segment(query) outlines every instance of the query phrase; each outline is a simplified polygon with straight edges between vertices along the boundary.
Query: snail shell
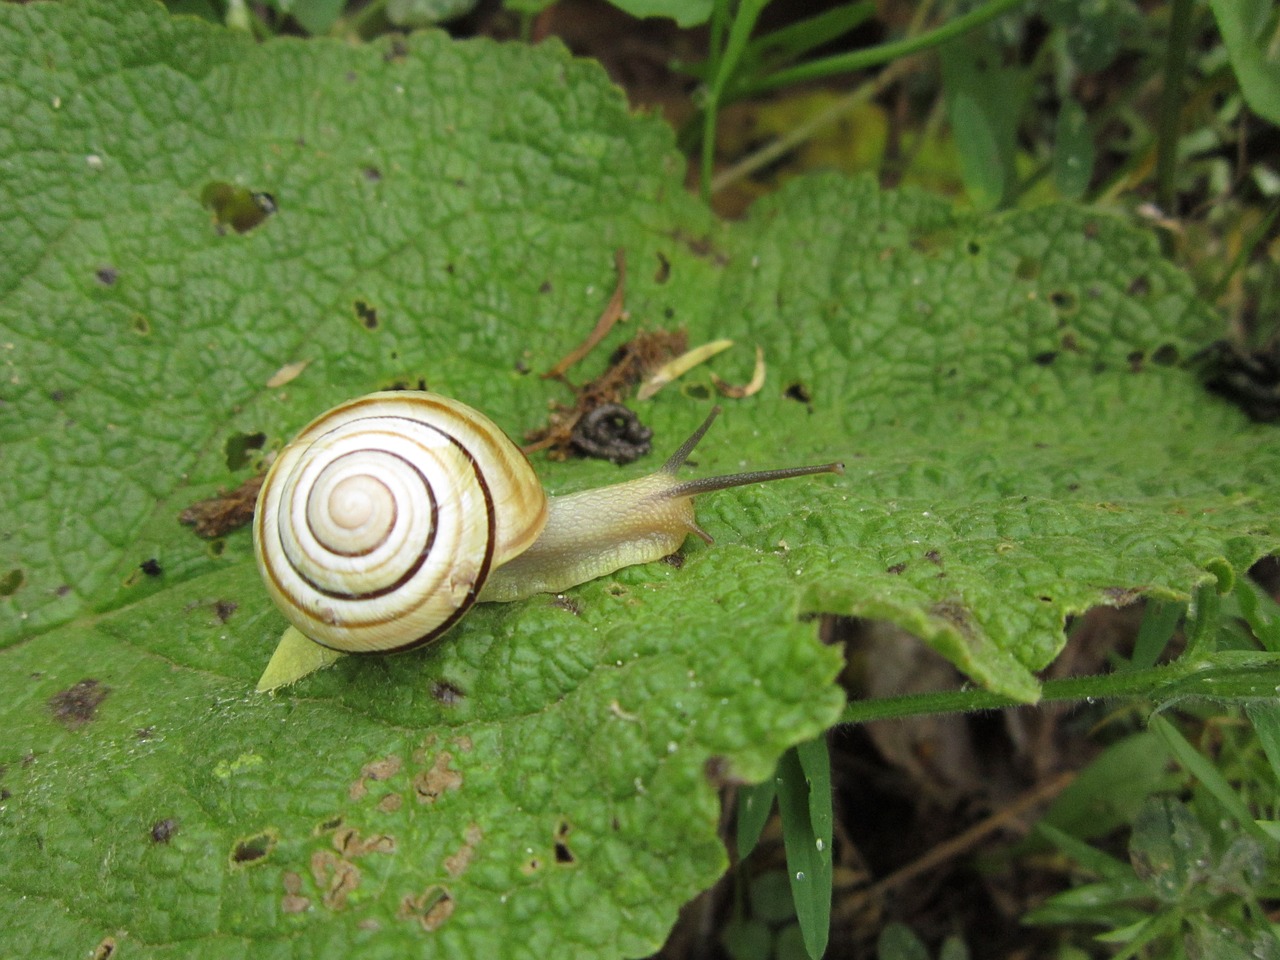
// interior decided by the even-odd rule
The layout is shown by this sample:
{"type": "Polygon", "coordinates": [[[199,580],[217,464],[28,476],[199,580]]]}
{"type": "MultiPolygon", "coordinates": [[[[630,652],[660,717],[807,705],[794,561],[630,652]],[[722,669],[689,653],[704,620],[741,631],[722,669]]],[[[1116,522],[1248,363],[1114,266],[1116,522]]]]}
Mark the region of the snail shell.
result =
{"type": "Polygon", "coordinates": [[[320,416],[281,452],[265,478],[255,514],[254,539],[257,562],[272,599],[299,631],[322,645],[345,652],[391,652],[427,643],[450,628],[473,604],[491,571],[527,549],[538,537],[547,521],[547,497],[526,457],[491,420],[464,404],[430,393],[382,392],[349,401],[320,416]]]}

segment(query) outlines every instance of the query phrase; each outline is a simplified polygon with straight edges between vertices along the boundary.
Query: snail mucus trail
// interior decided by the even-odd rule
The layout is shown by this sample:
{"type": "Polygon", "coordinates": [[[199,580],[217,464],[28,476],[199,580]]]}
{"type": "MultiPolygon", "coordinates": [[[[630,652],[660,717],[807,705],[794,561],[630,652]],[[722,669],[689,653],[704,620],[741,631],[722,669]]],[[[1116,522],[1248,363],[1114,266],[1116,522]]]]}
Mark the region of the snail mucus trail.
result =
{"type": "Polygon", "coordinates": [[[399,391],[373,394],[342,404],[313,421],[281,452],[265,478],[253,523],[255,555],[269,593],[291,624],[259,683],[260,691],[290,683],[344,653],[395,652],[428,643],[448,631],[475,601],[507,602],[560,591],[630,565],[655,561],[676,551],[690,532],[712,542],[694,520],[695,496],[735,486],[844,470],[839,462],[685,480],[676,475],[720,411],[717,407],[660,469],[644,477],[568,495],[548,497],[524,454],[489,418],[456,400],[425,392],[399,391]]]}

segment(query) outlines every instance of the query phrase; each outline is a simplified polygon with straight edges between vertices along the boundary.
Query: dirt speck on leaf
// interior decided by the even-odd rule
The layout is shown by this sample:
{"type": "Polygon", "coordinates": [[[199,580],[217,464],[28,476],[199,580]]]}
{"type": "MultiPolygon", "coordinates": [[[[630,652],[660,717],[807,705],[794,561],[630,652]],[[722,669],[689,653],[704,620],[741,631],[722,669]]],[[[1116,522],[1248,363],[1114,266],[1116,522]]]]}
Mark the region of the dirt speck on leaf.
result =
{"type": "Polygon", "coordinates": [[[150,833],[153,842],[160,843],[166,843],[177,833],[179,828],[177,820],[172,818],[165,818],[156,822],[152,827],[150,833]]]}
{"type": "Polygon", "coordinates": [[[422,803],[435,803],[446,791],[459,789],[464,781],[461,773],[449,769],[448,765],[454,759],[449,751],[441,751],[430,768],[421,772],[412,780],[417,800],[422,803]]]}
{"type": "Polygon", "coordinates": [[[77,729],[96,719],[96,711],[112,689],[93,678],[86,678],[51,696],[47,702],[55,720],[71,729],[77,729]]]}

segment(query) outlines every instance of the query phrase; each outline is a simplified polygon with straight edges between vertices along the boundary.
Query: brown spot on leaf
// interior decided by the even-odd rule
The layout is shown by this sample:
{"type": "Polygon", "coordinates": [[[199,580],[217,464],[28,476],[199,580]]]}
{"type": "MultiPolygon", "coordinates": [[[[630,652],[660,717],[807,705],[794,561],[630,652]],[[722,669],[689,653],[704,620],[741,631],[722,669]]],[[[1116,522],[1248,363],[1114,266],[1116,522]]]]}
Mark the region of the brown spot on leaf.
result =
{"type": "Polygon", "coordinates": [[[465,693],[457,686],[447,680],[436,680],[431,687],[431,696],[439,703],[444,706],[454,706],[465,700],[465,693]]]}
{"type": "Polygon", "coordinates": [[[306,912],[310,907],[311,902],[309,898],[301,895],[286,893],[281,899],[281,912],[287,914],[293,914],[306,912]]]}
{"type": "Polygon", "coordinates": [[[930,562],[940,566],[942,563],[942,559],[940,553],[936,550],[930,549],[924,554],[925,558],[930,562]]]}
{"type": "Polygon", "coordinates": [[[449,769],[448,765],[452,759],[452,753],[442,750],[437,756],[431,768],[421,772],[414,778],[413,783],[416,797],[420,803],[434,803],[447,791],[460,789],[463,781],[461,773],[449,769]]]}
{"type": "Polygon", "coordinates": [[[907,568],[907,564],[905,562],[901,562],[892,565],[887,568],[888,573],[896,575],[901,574],[907,568]]]}
{"type": "Polygon", "coordinates": [[[555,595],[550,602],[551,606],[565,611],[575,616],[581,616],[581,605],[577,600],[561,595],[555,595]]]}
{"type": "Polygon", "coordinates": [[[335,849],[345,857],[356,858],[372,853],[392,854],[396,851],[396,842],[392,836],[384,834],[375,834],[363,839],[356,828],[346,827],[335,831],[332,841],[335,849]]]}
{"type": "Polygon", "coordinates": [[[385,813],[393,813],[399,810],[403,803],[403,799],[401,795],[397,793],[388,793],[376,805],[376,809],[385,813]]]}
{"type": "Polygon", "coordinates": [[[1110,604],[1119,607],[1127,606],[1139,599],[1142,595],[1143,591],[1139,589],[1120,587],[1106,587],[1102,592],[1110,604]]]}
{"type": "Polygon", "coordinates": [[[98,281],[105,286],[113,286],[117,281],[119,276],[118,271],[115,267],[108,265],[102,265],[95,271],[95,275],[98,281]]]}
{"type": "Polygon", "coordinates": [[[217,600],[214,604],[214,612],[220,623],[226,623],[238,608],[238,604],[232,601],[226,600],[217,600]]]}
{"type": "Polygon", "coordinates": [[[418,896],[406,895],[402,900],[396,917],[401,920],[417,920],[425,931],[432,932],[438,929],[450,918],[456,903],[447,889],[439,885],[430,885],[418,896]]]}
{"type": "Polygon", "coordinates": [[[456,852],[445,858],[443,862],[444,869],[450,876],[455,878],[461,875],[467,868],[474,856],[476,848],[483,836],[481,829],[478,824],[472,823],[466,829],[463,843],[456,852]]]}
{"type": "Polygon", "coordinates": [[[116,952],[117,943],[114,937],[110,936],[105,936],[94,949],[91,955],[92,960],[109,960],[116,952]]]}
{"type": "Polygon", "coordinates": [[[937,603],[930,610],[931,614],[950,623],[963,635],[969,639],[974,638],[978,632],[973,616],[968,607],[958,600],[945,600],[937,603]]]}
{"type": "Polygon", "coordinates": [[[360,884],[361,872],[356,865],[327,850],[318,850],[313,853],[310,862],[311,872],[317,887],[323,891],[322,902],[326,908],[337,911],[345,908],[348,897],[360,884]]]}
{"type": "Polygon", "coordinates": [[[93,678],[86,678],[55,694],[49,698],[48,703],[54,719],[71,729],[77,729],[94,720],[96,716],[96,711],[112,689],[93,678]]]}
{"type": "Polygon", "coordinates": [[[176,819],[170,818],[165,818],[156,822],[152,827],[150,833],[153,842],[160,843],[167,843],[178,831],[178,823],[176,819]]]}

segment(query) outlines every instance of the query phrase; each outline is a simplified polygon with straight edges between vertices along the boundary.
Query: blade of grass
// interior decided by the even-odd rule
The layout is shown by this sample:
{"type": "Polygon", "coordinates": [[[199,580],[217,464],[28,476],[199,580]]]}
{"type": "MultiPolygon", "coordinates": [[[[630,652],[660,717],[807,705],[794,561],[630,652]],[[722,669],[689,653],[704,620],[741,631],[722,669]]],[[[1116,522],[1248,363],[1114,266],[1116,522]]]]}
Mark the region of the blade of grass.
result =
{"type": "MultiPolygon", "coordinates": [[[[701,159],[701,191],[704,199],[709,198],[713,170],[718,112],[725,89],[738,66],[760,14],[768,0],[741,0],[729,23],[723,46],[719,51],[714,79],[706,93],[706,101],[704,105],[702,154],[701,159]]],[[[717,2],[716,11],[727,10],[728,5],[717,2]]]]}
{"type": "Polygon", "coordinates": [[[916,36],[847,53],[811,61],[767,75],[736,92],[744,96],[773,90],[800,82],[863,69],[936,47],[1011,10],[1024,0],[989,0],[978,8],[935,29],[916,36]]]}
{"type": "Polygon", "coordinates": [[[1211,761],[1198,751],[1177,729],[1170,721],[1157,714],[1150,719],[1149,726],[1160,735],[1183,768],[1198,780],[1228,814],[1237,820],[1242,829],[1261,842],[1267,842],[1267,835],[1257,824],[1243,801],[1211,761]]]}
{"type": "Polygon", "coordinates": [[[756,845],[771,811],[777,791],[777,777],[771,777],[762,783],[740,788],[738,792],[737,831],[737,853],[739,860],[747,857],[756,845]]]}
{"type": "Polygon", "coordinates": [[[1192,22],[1193,0],[1173,0],[1170,6],[1170,30],[1167,44],[1163,85],[1159,104],[1157,170],[1157,202],[1166,213],[1175,213],[1177,156],[1177,146],[1180,124],[1187,51],[1192,38],[1192,22]]]}
{"type": "Polygon", "coordinates": [[[825,739],[821,736],[786,752],[779,764],[780,780],[778,794],[788,872],[797,915],[806,949],[813,960],[819,960],[825,951],[829,934],[832,887],[832,859],[831,850],[833,822],[829,756],[825,739]]]}
{"type": "Polygon", "coordinates": [[[1172,638],[1178,624],[1186,609],[1186,604],[1153,598],[1148,601],[1135,643],[1131,661],[1119,668],[1123,670],[1147,669],[1153,666],[1172,638]]]}
{"type": "Polygon", "coordinates": [[[1280,783],[1280,704],[1255,703],[1247,705],[1246,710],[1276,778],[1280,783]]]}
{"type": "Polygon", "coordinates": [[[874,15],[877,5],[870,0],[840,6],[773,31],[752,41],[743,55],[743,65],[779,67],[794,61],[812,50],[849,32],[874,15]]]}

